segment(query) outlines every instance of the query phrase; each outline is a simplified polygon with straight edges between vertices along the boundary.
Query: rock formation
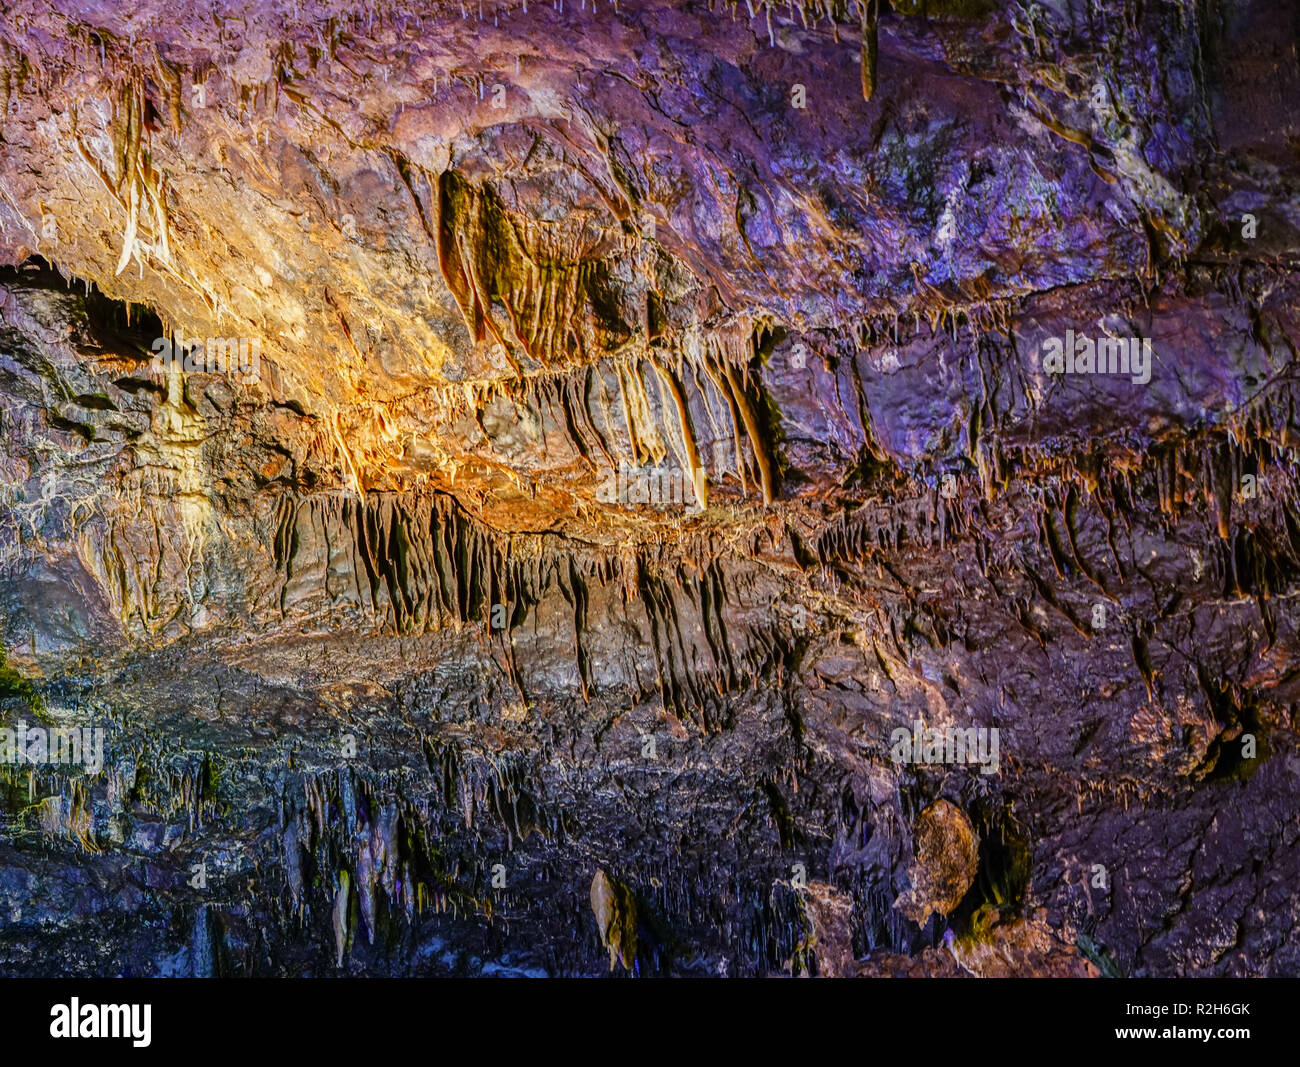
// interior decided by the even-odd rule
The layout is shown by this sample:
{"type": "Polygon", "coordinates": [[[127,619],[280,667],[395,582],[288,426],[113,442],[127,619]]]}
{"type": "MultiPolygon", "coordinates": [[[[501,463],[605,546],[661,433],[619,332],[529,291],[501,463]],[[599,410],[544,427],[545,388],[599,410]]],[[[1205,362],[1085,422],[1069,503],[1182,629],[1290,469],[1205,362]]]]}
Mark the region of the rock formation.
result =
{"type": "Polygon", "coordinates": [[[799,0],[470,0],[459,2],[7,0],[0,25],[0,967],[5,975],[239,975],[1300,974],[1300,611],[1300,157],[1300,24],[1287,0],[799,0]]]}

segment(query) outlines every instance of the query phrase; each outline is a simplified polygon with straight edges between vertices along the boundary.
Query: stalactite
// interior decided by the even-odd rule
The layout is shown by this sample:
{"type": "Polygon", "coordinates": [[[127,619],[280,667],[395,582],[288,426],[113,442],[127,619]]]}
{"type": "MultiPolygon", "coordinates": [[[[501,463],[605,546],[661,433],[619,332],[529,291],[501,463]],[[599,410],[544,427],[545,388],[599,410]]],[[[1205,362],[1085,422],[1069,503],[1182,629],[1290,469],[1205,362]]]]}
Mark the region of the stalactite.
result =
{"type": "Polygon", "coordinates": [[[878,14],[879,0],[859,0],[861,7],[862,31],[861,60],[860,58],[862,94],[864,101],[870,101],[875,91],[878,50],[878,14]]]}
{"type": "Polygon", "coordinates": [[[700,508],[708,508],[708,496],[706,476],[701,464],[693,430],[689,411],[680,385],[675,376],[656,359],[651,355],[650,361],[666,384],[673,399],[680,428],[683,447],[684,458],[690,475],[696,502],[700,508]]]}

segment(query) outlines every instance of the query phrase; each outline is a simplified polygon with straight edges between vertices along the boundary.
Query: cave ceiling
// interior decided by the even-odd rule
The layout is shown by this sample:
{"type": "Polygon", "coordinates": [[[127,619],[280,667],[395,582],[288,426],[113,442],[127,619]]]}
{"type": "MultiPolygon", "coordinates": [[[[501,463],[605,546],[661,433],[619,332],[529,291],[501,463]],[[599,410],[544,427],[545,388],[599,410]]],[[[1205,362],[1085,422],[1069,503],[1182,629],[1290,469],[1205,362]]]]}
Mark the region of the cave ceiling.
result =
{"type": "Polygon", "coordinates": [[[103,729],[100,766],[0,754],[0,974],[1300,975],[1299,615],[1300,21],[1287,0],[998,0],[381,3],[15,0],[0,21],[0,727],[103,729]],[[926,731],[971,742],[964,754],[929,752],[926,731]]]}

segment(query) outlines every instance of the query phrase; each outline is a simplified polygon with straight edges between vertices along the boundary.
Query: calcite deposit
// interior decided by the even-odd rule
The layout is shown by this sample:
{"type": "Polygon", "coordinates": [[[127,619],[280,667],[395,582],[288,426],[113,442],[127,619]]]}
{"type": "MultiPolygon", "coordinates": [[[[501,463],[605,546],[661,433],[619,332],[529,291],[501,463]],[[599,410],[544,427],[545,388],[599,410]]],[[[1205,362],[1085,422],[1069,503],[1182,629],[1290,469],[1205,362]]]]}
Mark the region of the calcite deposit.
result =
{"type": "Polygon", "coordinates": [[[5,0],[0,38],[0,975],[505,975],[1300,975],[1300,106],[1300,24],[1290,0],[627,0],[335,1],[5,0]]]}

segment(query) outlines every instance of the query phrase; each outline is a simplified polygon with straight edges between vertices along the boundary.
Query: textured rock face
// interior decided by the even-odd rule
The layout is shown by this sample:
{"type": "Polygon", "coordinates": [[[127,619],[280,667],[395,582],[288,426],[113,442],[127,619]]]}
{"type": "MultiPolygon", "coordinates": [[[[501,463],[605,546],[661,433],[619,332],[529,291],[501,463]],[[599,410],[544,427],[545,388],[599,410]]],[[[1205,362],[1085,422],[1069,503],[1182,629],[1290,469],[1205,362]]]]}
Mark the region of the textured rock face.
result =
{"type": "Polygon", "coordinates": [[[972,2],[861,4],[579,3],[181,5],[20,0],[0,14],[0,966],[4,974],[965,974],[1294,975],[1300,972],[1298,704],[1300,217],[1298,22],[1284,0],[972,2]]]}
{"type": "Polygon", "coordinates": [[[916,820],[914,840],[915,861],[908,873],[910,888],[894,903],[901,913],[922,927],[932,914],[948,915],[956,911],[974,883],[978,870],[978,841],[970,821],[960,809],[946,799],[939,799],[923,810],[916,820]]]}

